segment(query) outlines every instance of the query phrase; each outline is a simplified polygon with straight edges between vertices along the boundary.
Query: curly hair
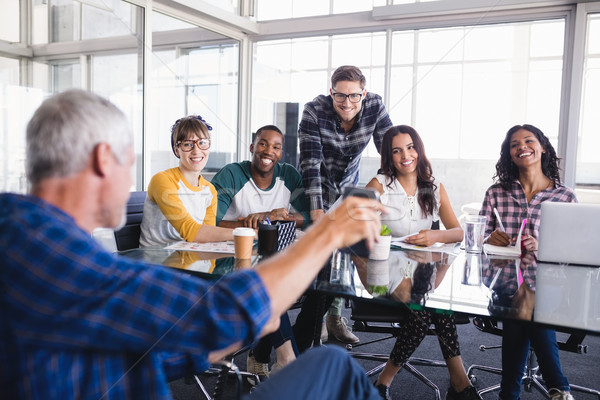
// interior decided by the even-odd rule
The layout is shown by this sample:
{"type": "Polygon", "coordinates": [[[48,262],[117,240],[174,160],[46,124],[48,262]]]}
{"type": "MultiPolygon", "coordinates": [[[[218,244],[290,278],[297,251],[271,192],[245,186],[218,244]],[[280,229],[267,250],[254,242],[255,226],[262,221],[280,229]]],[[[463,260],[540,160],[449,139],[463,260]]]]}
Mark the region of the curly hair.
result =
{"type": "Polygon", "coordinates": [[[542,170],[543,174],[554,182],[560,184],[560,176],[559,159],[556,154],[556,152],[549,140],[541,130],[533,125],[524,124],[522,125],[516,125],[509,129],[501,146],[500,158],[496,164],[496,173],[493,178],[503,189],[508,190],[514,180],[518,179],[519,175],[519,170],[512,160],[510,153],[510,144],[513,134],[522,129],[534,134],[546,152],[542,154],[542,170]]]}
{"type": "Polygon", "coordinates": [[[417,174],[418,200],[419,205],[426,215],[433,215],[436,205],[434,191],[438,188],[434,183],[431,164],[426,156],[423,142],[416,130],[410,126],[404,125],[390,127],[386,132],[382,140],[381,151],[381,166],[379,173],[383,174],[390,178],[388,185],[389,188],[397,173],[393,160],[393,148],[392,144],[394,137],[401,133],[410,135],[415,149],[418,155],[417,166],[416,170],[417,174]]]}

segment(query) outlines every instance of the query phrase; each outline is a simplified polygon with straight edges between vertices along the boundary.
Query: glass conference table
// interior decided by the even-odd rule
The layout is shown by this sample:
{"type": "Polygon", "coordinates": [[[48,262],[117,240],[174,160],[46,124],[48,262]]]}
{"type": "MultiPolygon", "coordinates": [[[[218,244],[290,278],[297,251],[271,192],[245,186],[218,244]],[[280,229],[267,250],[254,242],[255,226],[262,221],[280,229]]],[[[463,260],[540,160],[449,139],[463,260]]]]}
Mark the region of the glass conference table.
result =
{"type": "MultiPolygon", "coordinates": [[[[357,299],[373,304],[418,309],[422,307],[440,312],[461,313],[473,316],[523,320],[555,327],[595,334],[600,334],[600,267],[545,263],[537,262],[534,253],[525,253],[521,258],[480,254],[467,254],[457,248],[455,252],[434,252],[410,250],[391,250],[389,259],[382,261],[353,257],[354,264],[332,263],[324,267],[309,289],[325,295],[357,299]]],[[[160,264],[208,279],[213,279],[241,268],[251,268],[260,264],[261,258],[257,256],[245,261],[235,260],[230,254],[175,250],[153,247],[123,251],[119,254],[155,264],[160,264]]]]}

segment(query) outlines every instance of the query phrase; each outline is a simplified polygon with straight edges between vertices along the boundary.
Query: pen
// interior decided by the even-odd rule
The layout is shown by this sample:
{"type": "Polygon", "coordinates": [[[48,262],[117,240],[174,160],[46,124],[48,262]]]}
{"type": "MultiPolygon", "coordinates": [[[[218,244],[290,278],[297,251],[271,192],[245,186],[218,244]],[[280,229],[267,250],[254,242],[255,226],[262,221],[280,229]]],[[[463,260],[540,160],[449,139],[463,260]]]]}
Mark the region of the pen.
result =
{"type": "Polygon", "coordinates": [[[496,217],[501,230],[504,232],[505,232],[505,229],[502,222],[498,211],[497,208],[494,207],[493,211],[494,211],[496,217]]]}
{"type": "Polygon", "coordinates": [[[271,223],[268,217],[265,218],[265,223],[269,225],[271,225],[271,223]]]}

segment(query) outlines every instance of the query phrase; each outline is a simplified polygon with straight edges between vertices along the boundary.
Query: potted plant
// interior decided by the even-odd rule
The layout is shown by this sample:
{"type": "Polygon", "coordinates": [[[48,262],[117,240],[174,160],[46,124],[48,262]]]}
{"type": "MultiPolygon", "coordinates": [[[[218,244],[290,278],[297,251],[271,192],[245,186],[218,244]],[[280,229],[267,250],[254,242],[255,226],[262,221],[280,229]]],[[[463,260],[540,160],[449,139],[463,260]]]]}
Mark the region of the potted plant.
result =
{"type": "Polygon", "coordinates": [[[384,260],[388,259],[391,243],[391,231],[389,227],[385,224],[381,226],[381,230],[380,235],[377,242],[371,251],[369,258],[375,260],[384,260]]]}

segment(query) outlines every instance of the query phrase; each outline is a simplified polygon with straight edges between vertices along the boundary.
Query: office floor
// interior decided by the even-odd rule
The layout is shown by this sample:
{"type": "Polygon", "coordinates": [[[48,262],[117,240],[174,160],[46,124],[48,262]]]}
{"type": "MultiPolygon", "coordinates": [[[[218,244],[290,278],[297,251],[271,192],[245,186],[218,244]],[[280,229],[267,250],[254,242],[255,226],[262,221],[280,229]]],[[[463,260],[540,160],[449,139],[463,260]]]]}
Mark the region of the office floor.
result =
{"type": "MultiPolygon", "coordinates": [[[[583,344],[588,344],[588,354],[578,354],[561,351],[561,361],[563,369],[571,384],[576,384],[600,390],[600,376],[598,372],[600,365],[600,336],[587,336],[583,344]]],[[[479,349],[480,344],[491,345],[500,344],[500,337],[480,332],[472,324],[458,325],[458,330],[463,360],[466,367],[475,363],[493,366],[500,366],[500,349],[493,349],[482,353],[479,349]]],[[[391,395],[394,400],[435,400],[434,392],[406,371],[401,370],[391,387],[391,395]]],[[[449,384],[448,374],[445,368],[433,367],[419,367],[419,369],[439,387],[443,400],[449,384]]],[[[173,395],[176,400],[200,399],[204,398],[195,385],[187,385],[180,379],[171,384],[173,395]]],[[[428,336],[417,350],[413,356],[431,359],[441,359],[441,353],[436,337],[428,336]]],[[[388,354],[393,345],[393,339],[361,347],[359,351],[364,351],[388,354]]],[[[483,372],[477,372],[477,379],[475,386],[479,389],[499,382],[499,376],[483,372]]],[[[530,392],[523,390],[521,396],[521,400],[541,400],[545,397],[534,389],[530,392]]],[[[357,334],[362,341],[366,341],[382,336],[377,334],[358,332],[357,334]]],[[[587,394],[572,392],[577,400],[598,399],[598,397],[587,394]]],[[[245,369],[246,353],[237,358],[235,362],[241,369],[245,369]]],[[[367,369],[373,368],[378,363],[370,361],[358,361],[367,369]]],[[[483,396],[485,400],[497,399],[497,391],[483,396]]],[[[214,384],[214,378],[202,378],[210,389],[214,384]]],[[[293,324],[297,311],[291,311],[290,316],[293,324]]],[[[244,381],[244,392],[250,390],[251,386],[244,381]]],[[[338,342],[331,340],[326,345],[342,345],[338,342]]],[[[233,394],[227,393],[226,399],[234,399],[233,394]]],[[[342,314],[349,317],[349,310],[345,309],[342,314]]],[[[559,334],[559,340],[564,337],[559,334]]]]}

